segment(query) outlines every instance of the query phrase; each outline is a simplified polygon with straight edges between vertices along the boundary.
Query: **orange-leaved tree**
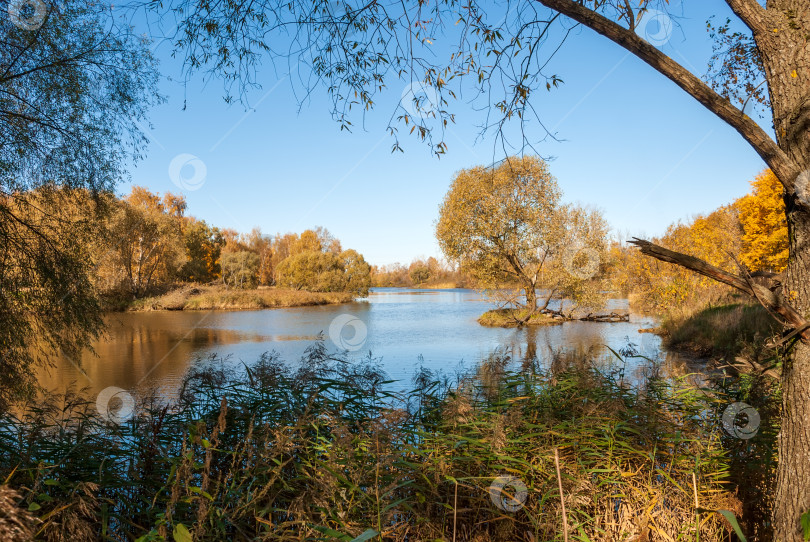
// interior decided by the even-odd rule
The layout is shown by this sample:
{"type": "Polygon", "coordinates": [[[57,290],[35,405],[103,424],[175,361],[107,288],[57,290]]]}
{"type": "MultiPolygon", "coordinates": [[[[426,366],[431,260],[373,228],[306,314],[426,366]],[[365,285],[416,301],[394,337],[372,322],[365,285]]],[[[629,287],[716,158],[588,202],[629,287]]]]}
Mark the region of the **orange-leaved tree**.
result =
{"type": "Polygon", "coordinates": [[[737,200],[736,205],[743,230],[743,245],[739,259],[752,271],[769,271],[777,273],[782,272],[787,266],[789,254],[788,226],[785,213],[784,196],[784,188],[772,171],[766,169],[751,182],[753,189],[751,193],[737,200]]]}
{"type": "MultiPolygon", "coordinates": [[[[634,294],[634,299],[640,307],[659,313],[689,313],[693,309],[726,296],[730,290],[727,286],[678,266],[673,266],[645,256],[635,250],[627,248],[614,256],[622,265],[616,265],[614,271],[617,281],[634,294]]],[[[700,215],[687,222],[670,225],[662,237],[653,239],[654,243],[678,252],[688,252],[712,265],[729,272],[736,272],[740,258],[742,233],[735,205],[726,205],[705,216],[700,215]]]]}

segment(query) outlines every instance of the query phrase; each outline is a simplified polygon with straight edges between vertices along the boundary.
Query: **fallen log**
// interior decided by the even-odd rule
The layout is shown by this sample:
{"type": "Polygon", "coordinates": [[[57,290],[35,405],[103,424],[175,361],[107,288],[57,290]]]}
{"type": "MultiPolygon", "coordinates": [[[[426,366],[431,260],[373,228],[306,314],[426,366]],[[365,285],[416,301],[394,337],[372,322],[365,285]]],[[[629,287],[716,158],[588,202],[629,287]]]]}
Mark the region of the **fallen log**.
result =
{"type": "Polygon", "coordinates": [[[542,314],[546,314],[554,318],[562,319],[566,321],[582,321],[605,322],[609,323],[614,322],[628,322],[630,317],[629,313],[618,313],[614,311],[606,314],[598,314],[588,313],[587,315],[579,317],[574,317],[570,315],[566,315],[560,311],[549,309],[544,309],[540,311],[542,314]]]}
{"type": "Polygon", "coordinates": [[[781,294],[781,275],[768,276],[764,273],[757,277],[764,279],[771,284],[766,286],[752,280],[750,276],[741,276],[730,273],[697,258],[670,250],[642,239],[634,238],[629,243],[637,246],[643,254],[647,255],[659,260],[681,266],[702,275],[731,286],[753,297],[772,314],[778,315],[783,323],[793,329],[784,339],[785,342],[796,339],[810,343],[810,324],[781,294]]]}
{"type": "Polygon", "coordinates": [[[628,322],[630,317],[629,313],[625,314],[615,313],[617,312],[612,312],[608,314],[589,314],[584,317],[578,318],[578,320],[583,321],[608,322],[628,322]]]}

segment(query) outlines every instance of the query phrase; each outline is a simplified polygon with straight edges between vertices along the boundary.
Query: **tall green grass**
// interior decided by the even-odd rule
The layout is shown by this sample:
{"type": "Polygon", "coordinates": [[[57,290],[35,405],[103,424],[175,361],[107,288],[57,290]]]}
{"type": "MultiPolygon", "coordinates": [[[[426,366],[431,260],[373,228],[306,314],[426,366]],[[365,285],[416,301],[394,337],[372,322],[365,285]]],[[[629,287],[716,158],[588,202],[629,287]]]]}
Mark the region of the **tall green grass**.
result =
{"type": "Polygon", "coordinates": [[[470,374],[448,377],[422,369],[405,392],[390,383],[371,358],[356,364],[329,355],[320,342],[294,367],[269,354],[247,369],[229,370],[227,364],[212,364],[188,374],[178,400],[168,405],[155,398],[140,403],[135,416],[119,425],[100,420],[94,405],[75,393],[24,406],[0,419],[0,470],[8,500],[0,493],[1,516],[13,518],[39,540],[290,540],[529,541],[564,540],[562,507],[565,503],[569,541],[733,540],[732,526],[717,510],[728,510],[739,516],[742,506],[729,481],[730,460],[720,422],[726,398],[693,388],[684,381],[653,377],[642,383],[628,383],[621,370],[601,372],[591,360],[560,355],[548,371],[532,366],[513,372],[510,358],[496,354],[470,374]],[[527,488],[526,500],[509,512],[492,501],[516,496],[491,490],[492,481],[507,475],[519,479],[527,488]],[[560,476],[555,465],[555,450],[559,455],[560,476]]]}

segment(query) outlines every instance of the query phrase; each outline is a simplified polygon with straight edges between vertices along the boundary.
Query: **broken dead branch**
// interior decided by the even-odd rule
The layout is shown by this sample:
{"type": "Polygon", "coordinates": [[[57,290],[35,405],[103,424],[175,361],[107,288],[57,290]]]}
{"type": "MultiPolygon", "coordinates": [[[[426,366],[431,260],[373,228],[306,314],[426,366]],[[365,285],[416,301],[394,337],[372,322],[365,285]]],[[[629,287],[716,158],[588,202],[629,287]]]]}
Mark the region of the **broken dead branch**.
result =
{"type": "Polygon", "coordinates": [[[725,271],[698,258],[670,250],[642,239],[634,238],[630,243],[638,246],[642,253],[664,262],[675,264],[717,281],[731,286],[753,297],[771,313],[778,316],[784,324],[796,331],[794,336],[799,337],[805,342],[810,343],[810,323],[778,293],[780,289],[777,277],[761,277],[774,283],[767,286],[752,281],[750,277],[744,277],[725,271]]]}

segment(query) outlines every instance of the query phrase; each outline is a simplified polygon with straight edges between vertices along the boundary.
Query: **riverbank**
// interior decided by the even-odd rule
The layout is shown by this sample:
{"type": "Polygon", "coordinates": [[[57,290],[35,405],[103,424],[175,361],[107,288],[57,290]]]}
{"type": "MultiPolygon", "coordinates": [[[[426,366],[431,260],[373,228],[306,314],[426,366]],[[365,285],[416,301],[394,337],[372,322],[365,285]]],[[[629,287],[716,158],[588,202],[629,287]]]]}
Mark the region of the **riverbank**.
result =
{"type": "Polygon", "coordinates": [[[225,310],[252,310],[272,308],[285,308],[347,303],[354,299],[354,295],[347,292],[313,292],[283,288],[266,288],[245,290],[228,288],[222,285],[187,285],[162,295],[135,300],[118,308],[124,311],[134,311],[225,310]]]}
{"type": "Polygon", "coordinates": [[[455,281],[440,281],[442,282],[437,282],[421,284],[413,286],[413,288],[424,289],[467,289],[472,287],[462,280],[461,282],[455,281]]]}
{"type": "Polygon", "coordinates": [[[683,317],[665,317],[660,327],[653,331],[662,336],[664,343],[668,348],[701,358],[712,358],[731,361],[741,355],[758,358],[770,354],[765,346],[768,340],[779,335],[780,326],[764,307],[758,304],[733,303],[723,305],[709,306],[683,317]]]}
{"type": "Polygon", "coordinates": [[[405,283],[396,283],[380,281],[373,283],[373,288],[389,288],[412,289],[472,289],[475,287],[467,281],[439,280],[415,284],[411,282],[405,283]]]}

